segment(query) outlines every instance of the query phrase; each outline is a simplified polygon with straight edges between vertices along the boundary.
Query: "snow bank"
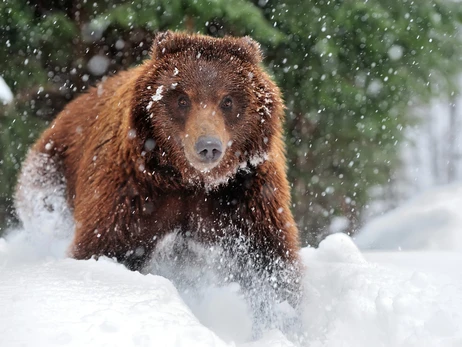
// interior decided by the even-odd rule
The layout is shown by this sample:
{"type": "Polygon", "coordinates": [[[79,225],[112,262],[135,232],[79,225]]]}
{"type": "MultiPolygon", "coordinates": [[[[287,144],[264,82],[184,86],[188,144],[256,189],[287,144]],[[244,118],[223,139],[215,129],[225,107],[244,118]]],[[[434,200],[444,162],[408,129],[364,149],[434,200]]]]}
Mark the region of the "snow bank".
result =
{"type": "MultiPolygon", "coordinates": [[[[392,253],[362,254],[349,237],[343,234],[334,234],[325,239],[317,249],[305,248],[300,253],[305,264],[304,299],[295,325],[286,330],[264,325],[255,335],[255,320],[265,323],[266,315],[251,310],[236,284],[218,286],[206,281],[196,283],[192,291],[184,286],[176,286],[164,277],[130,271],[108,259],[77,261],[65,257],[65,245],[60,238],[55,245],[50,237],[44,245],[23,231],[17,231],[5,239],[0,239],[0,334],[3,347],[24,345],[45,346],[64,345],[73,346],[226,346],[261,347],[284,346],[337,347],[457,346],[462,344],[462,333],[459,328],[462,324],[462,274],[459,265],[462,260],[460,253],[392,253]]],[[[279,315],[287,314],[282,307],[279,315]]]]}
{"type": "Polygon", "coordinates": [[[361,254],[347,235],[337,234],[328,237],[320,244],[319,249],[302,249],[302,256],[307,267],[306,296],[304,324],[307,336],[305,345],[310,347],[333,346],[365,346],[454,346],[462,344],[462,333],[459,328],[462,324],[462,317],[460,313],[462,306],[462,272],[459,267],[450,267],[455,259],[460,264],[462,254],[453,254],[447,258],[438,253],[408,253],[390,252],[378,254],[371,253],[361,254]],[[428,266],[435,263],[439,263],[439,272],[428,266]],[[423,265],[419,268],[413,267],[416,262],[423,265]]]}
{"type": "MultiPolygon", "coordinates": [[[[0,240],[0,334],[3,346],[17,346],[22,345],[49,346],[65,344],[71,346],[226,346],[245,345],[255,339],[255,322],[265,322],[267,317],[255,317],[236,283],[218,286],[206,280],[188,288],[182,285],[180,294],[171,281],[163,277],[131,271],[109,259],[81,261],[70,259],[65,256],[68,242],[64,243],[62,237],[51,238],[54,233],[45,233],[42,240],[25,230],[19,230],[0,240]]],[[[259,331],[259,341],[266,346],[293,346],[284,334],[273,329],[259,331]]],[[[192,268],[190,273],[194,274],[197,269],[192,268]]],[[[214,278],[212,273],[207,279],[214,278]]]]}
{"type": "Polygon", "coordinates": [[[1,280],[0,299],[2,303],[2,324],[0,332],[4,346],[32,345],[37,346],[69,345],[76,346],[146,346],[150,345],[169,346],[225,346],[218,337],[199,323],[192,313],[184,304],[172,284],[161,277],[145,276],[124,270],[121,265],[115,264],[108,260],[79,262],[71,259],[65,259],[58,262],[49,260],[44,262],[24,264],[3,268],[0,276],[1,280]]]}
{"type": "Polygon", "coordinates": [[[462,198],[462,184],[445,186],[431,190],[415,198],[402,206],[371,221],[359,233],[355,240],[356,244],[362,249],[413,250],[443,250],[462,251],[462,198]]]}

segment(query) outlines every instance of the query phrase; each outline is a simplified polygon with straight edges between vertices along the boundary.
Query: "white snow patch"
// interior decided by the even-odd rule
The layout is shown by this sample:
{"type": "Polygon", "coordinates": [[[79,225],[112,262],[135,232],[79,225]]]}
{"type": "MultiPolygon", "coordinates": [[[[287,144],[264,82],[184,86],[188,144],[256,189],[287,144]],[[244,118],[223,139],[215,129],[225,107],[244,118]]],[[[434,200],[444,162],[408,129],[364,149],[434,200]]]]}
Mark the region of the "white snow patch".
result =
{"type": "Polygon", "coordinates": [[[163,84],[162,86],[159,86],[156,90],[156,94],[151,97],[153,101],[157,101],[156,102],[161,100],[163,96],[162,93],[164,88],[163,84]]]}
{"type": "Polygon", "coordinates": [[[462,251],[462,216],[460,212],[462,208],[462,184],[454,184],[430,190],[404,204],[400,207],[385,214],[371,221],[362,228],[356,238],[356,243],[360,248],[367,249],[410,250],[420,249],[462,251]]]}
{"type": "Polygon", "coordinates": [[[258,166],[263,163],[269,159],[269,155],[266,153],[262,153],[264,154],[254,156],[249,160],[250,164],[255,167],[258,166]]]}
{"type": "Polygon", "coordinates": [[[12,102],[14,97],[14,96],[11,90],[7,84],[6,83],[4,79],[0,76],[0,101],[4,102],[2,103],[4,104],[8,104],[12,102]]]}
{"type": "Polygon", "coordinates": [[[145,275],[128,271],[122,266],[106,259],[83,261],[63,259],[59,261],[45,260],[35,263],[2,263],[0,275],[0,296],[2,304],[2,312],[1,323],[2,343],[6,346],[32,345],[37,346],[51,346],[64,344],[73,346],[227,346],[212,332],[203,326],[186,306],[171,282],[159,276],[145,275]]]}
{"type": "Polygon", "coordinates": [[[251,157],[248,161],[242,162],[239,165],[239,170],[245,170],[243,171],[249,170],[248,165],[249,164],[254,167],[257,167],[262,164],[266,161],[269,160],[269,155],[266,153],[261,153],[263,154],[258,154],[251,157]]]}

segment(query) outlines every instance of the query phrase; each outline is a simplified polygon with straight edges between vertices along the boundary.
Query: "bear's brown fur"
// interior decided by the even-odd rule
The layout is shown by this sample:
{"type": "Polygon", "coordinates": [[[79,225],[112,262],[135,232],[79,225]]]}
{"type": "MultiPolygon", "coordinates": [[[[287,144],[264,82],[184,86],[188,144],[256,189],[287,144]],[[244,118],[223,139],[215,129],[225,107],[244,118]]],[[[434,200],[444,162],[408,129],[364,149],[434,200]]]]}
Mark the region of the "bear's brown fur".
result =
{"type": "MultiPolygon", "coordinates": [[[[30,151],[18,185],[17,202],[20,216],[28,213],[24,198],[25,182],[30,182],[31,168],[40,176],[50,175],[50,180],[65,183],[65,196],[75,222],[75,236],[69,253],[77,259],[104,256],[114,257],[132,269],[139,269],[150,256],[159,238],[174,230],[204,244],[221,242],[225,238],[245,238],[250,246],[243,259],[254,255],[259,268],[268,269],[274,261],[297,265],[298,231],[290,210],[290,195],[286,172],[282,130],[284,108],[279,89],[259,66],[262,58],[258,44],[249,38],[217,38],[168,32],[156,35],[150,58],[138,67],[109,78],[72,102],[63,110],[30,151]],[[212,163],[202,158],[196,145],[201,137],[212,137],[223,145],[215,154],[221,158],[212,163]]],[[[43,177],[33,182],[36,187],[43,177]]]]}

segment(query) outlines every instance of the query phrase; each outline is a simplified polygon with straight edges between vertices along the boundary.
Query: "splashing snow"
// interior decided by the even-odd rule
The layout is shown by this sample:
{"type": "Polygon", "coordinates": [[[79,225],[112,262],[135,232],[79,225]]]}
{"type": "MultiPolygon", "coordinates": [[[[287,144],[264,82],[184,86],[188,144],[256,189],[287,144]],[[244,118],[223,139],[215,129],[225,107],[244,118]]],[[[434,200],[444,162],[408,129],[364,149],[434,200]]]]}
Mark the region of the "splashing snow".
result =
{"type": "MultiPolygon", "coordinates": [[[[68,243],[73,234],[74,224],[71,211],[68,206],[65,196],[66,183],[64,178],[60,173],[54,160],[48,155],[31,151],[23,165],[19,178],[15,199],[16,212],[24,224],[24,232],[17,235],[19,244],[24,240],[24,246],[36,247],[39,252],[48,252],[54,256],[62,257],[66,252],[58,247],[68,243]],[[46,170],[47,175],[40,175],[46,170]]],[[[29,250],[26,254],[34,254],[29,250]]]]}

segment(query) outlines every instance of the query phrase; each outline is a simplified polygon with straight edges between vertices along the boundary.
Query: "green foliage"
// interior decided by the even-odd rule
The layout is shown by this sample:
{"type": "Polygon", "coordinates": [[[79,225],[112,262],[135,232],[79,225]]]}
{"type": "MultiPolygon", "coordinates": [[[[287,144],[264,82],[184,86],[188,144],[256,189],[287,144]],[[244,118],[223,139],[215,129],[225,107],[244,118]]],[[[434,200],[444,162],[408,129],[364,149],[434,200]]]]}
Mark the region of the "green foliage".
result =
{"type": "Polygon", "coordinates": [[[204,33],[207,28],[204,24],[213,20],[220,20],[226,28],[227,34],[238,36],[249,35],[259,39],[260,42],[273,45],[282,41],[285,37],[265,19],[261,10],[250,2],[246,0],[238,0],[234,1],[222,0],[197,0],[189,3],[189,7],[186,12],[189,16],[193,17],[196,22],[200,24],[197,29],[204,33]]]}
{"type": "Polygon", "coordinates": [[[33,87],[38,79],[42,83],[45,79],[45,75],[41,68],[34,58],[29,58],[34,54],[31,50],[31,44],[37,43],[37,31],[31,30],[30,24],[33,19],[33,13],[30,8],[26,8],[18,1],[4,1],[0,3],[0,61],[4,63],[0,72],[7,83],[15,93],[22,85],[24,88],[33,87]],[[34,75],[33,79],[30,77],[34,75]]]}
{"type": "Polygon", "coordinates": [[[0,73],[15,94],[15,103],[4,108],[0,120],[0,205],[8,206],[18,167],[27,147],[51,118],[71,99],[101,78],[92,74],[87,62],[96,54],[108,58],[107,75],[138,63],[147,56],[155,32],[168,29],[204,33],[217,36],[230,35],[250,35],[261,43],[267,57],[265,63],[283,91],[287,105],[287,134],[290,179],[294,186],[294,212],[304,235],[304,242],[316,243],[318,235],[324,233],[334,215],[346,216],[351,222],[350,231],[354,231],[360,219],[360,214],[367,204],[371,187],[386,184],[398,162],[397,148],[402,136],[401,130],[409,120],[408,113],[413,104],[426,102],[432,95],[451,92],[454,88],[453,79],[459,71],[461,52],[458,29],[462,16],[459,4],[441,0],[427,1],[393,0],[389,1],[323,0],[314,1],[238,0],[112,0],[29,0],[27,4],[14,0],[2,0],[0,8],[0,73]]]}
{"type": "Polygon", "coordinates": [[[11,218],[12,208],[12,194],[16,181],[17,173],[20,168],[22,160],[26,153],[28,148],[45,127],[45,123],[39,119],[27,116],[27,111],[20,112],[12,107],[5,107],[1,109],[4,116],[0,116],[0,211],[0,236],[5,225],[11,218]]]}
{"type": "Polygon", "coordinates": [[[452,79],[460,68],[460,43],[455,13],[461,13],[457,5],[439,1],[389,1],[371,0],[364,2],[352,0],[322,1],[304,1],[287,0],[283,2],[269,1],[265,8],[266,15],[288,39],[270,53],[271,67],[285,93],[288,109],[288,138],[291,182],[295,182],[294,197],[296,214],[307,218],[299,223],[306,231],[305,240],[315,244],[318,236],[323,233],[333,215],[346,216],[350,221],[350,231],[354,231],[360,220],[360,213],[367,204],[371,187],[386,184],[398,162],[397,147],[402,137],[401,129],[411,119],[407,116],[411,103],[425,103],[432,94],[451,91],[454,87],[452,79]]]}

